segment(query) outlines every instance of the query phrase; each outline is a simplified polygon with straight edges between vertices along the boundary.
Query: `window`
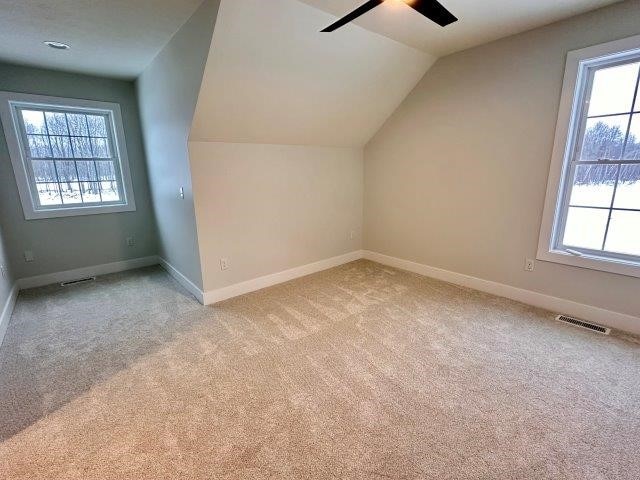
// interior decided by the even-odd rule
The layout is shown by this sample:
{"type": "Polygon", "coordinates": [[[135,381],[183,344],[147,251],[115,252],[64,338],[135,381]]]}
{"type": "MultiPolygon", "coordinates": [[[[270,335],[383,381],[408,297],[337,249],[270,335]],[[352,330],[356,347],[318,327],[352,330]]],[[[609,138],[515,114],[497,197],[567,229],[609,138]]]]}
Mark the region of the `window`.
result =
{"type": "Polygon", "coordinates": [[[640,277],[640,38],[635,37],[570,53],[568,57],[552,164],[538,255],[540,259],[640,277]]]}
{"type": "Polygon", "coordinates": [[[26,219],[32,219],[129,211],[135,210],[135,205],[128,165],[120,110],[118,104],[8,93],[0,93],[0,113],[26,219]]]}

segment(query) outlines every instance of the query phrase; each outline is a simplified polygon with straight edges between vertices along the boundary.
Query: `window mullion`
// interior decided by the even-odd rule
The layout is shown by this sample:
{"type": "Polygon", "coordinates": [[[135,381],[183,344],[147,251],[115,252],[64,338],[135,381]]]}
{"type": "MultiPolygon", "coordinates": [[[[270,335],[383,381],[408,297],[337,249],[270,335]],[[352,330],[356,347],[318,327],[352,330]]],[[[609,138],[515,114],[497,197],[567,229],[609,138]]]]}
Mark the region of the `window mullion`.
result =
{"type": "Polygon", "coordinates": [[[638,74],[636,80],[635,88],[633,94],[632,103],[630,108],[629,121],[628,119],[627,129],[621,154],[621,160],[623,160],[625,155],[632,122],[633,118],[633,113],[634,107],[636,103],[638,90],[640,83],[640,68],[639,66],[638,74]]]}
{"type": "MultiPolygon", "coordinates": [[[[96,159],[96,153],[93,148],[93,144],[91,132],[89,128],[88,122],[88,118],[85,114],[85,124],[87,129],[87,133],[89,141],[89,145],[92,153],[92,161],[96,175],[96,179],[99,180],[97,170],[96,162],[95,157],[96,159]]],[[[102,190],[102,185],[100,181],[98,184],[98,190],[100,198],[100,202],[103,203],[102,190]]]]}
{"type": "Polygon", "coordinates": [[[77,162],[78,161],[74,160],[74,164],[76,175],[78,181],[78,185],[79,191],[81,198],[81,203],[85,204],[82,190],[82,186],[80,181],[79,174],[77,166],[77,162]]]}
{"type": "Polygon", "coordinates": [[[84,200],[82,190],[79,174],[77,166],[77,161],[75,158],[75,152],[71,140],[71,135],[69,126],[67,113],[65,112],[64,117],[65,115],[65,121],[69,137],[71,152],[74,158],[73,163],[74,161],[74,166],[76,174],[76,177],[78,184],[79,191],[81,199],[81,203],[84,204],[84,200]]]}
{"type": "Polygon", "coordinates": [[[88,123],[88,120],[86,115],[84,115],[85,123],[85,125],[87,129],[87,138],[89,141],[89,145],[91,152],[93,158],[95,159],[96,155],[93,148],[93,144],[91,134],[88,123]]]}
{"type": "Polygon", "coordinates": [[[61,204],[64,205],[64,202],[60,182],[60,178],[58,173],[56,161],[53,155],[53,151],[51,143],[50,134],[49,130],[46,116],[46,112],[43,111],[43,117],[45,129],[47,133],[47,138],[49,145],[51,154],[51,158],[54,166],[54,170],[56,175],[56,183],[59,191],[60,199],[61,204]]]}
{"type": "Polygon", "coordinates": [[[616,180],[612,194],[612,198],[611,201],[606,225],[602,245],[602,250],[605,251],[605,246],[609,231],[613,208],[618,185],[620,178],[622,167],[618,166],[617,174],[616,176],[616,180]]]}
{"type": "Polygon", "coordinates": [[[101,204],[103,202],[102,191],[102,184],[99,178],[97,170],[97,166],[94,158],[92,162],[94,168],[95,176],[96,180],[98,184],[98,191],[100,196],[100,200],[101,204]]]}
{"type": "Polygon", "coordinates": [[[600,159],[593,161],[582,161],[584,160],[576,161],[572,161],[577,165],[609,165],[613,166],[618,165],[635,165],[639,163],[638,160],[618,160],[600,159]]]}

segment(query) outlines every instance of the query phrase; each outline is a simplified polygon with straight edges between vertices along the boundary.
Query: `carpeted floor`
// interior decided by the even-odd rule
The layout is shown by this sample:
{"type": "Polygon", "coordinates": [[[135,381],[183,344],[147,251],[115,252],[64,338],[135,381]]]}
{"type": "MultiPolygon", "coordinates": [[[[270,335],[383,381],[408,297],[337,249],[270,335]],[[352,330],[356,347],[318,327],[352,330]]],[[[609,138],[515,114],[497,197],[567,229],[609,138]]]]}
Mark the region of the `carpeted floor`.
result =
{"type": "Polygon", "coordinates": [[[94,283],[65,288],[54,286],[21,292],[0,356],[0,479],[335,479],[638,479],[640,474],[640,342],[624,335],[607,337],[557,323],[549,312],[367,262],[360,261],[209,307],[200,306],[158,267],[102,277],[94,283]]]}

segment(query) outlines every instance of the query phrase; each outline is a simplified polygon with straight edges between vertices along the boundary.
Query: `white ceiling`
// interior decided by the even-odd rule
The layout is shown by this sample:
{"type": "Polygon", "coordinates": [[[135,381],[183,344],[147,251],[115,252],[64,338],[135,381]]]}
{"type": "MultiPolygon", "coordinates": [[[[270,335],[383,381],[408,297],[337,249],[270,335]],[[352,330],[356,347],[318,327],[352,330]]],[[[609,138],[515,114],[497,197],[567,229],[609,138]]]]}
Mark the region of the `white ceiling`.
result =
{"type": "MultiPolygon", "coordinates": [[[[0,60],[44,67],[108,76],[135,78],[198,7],[202,0],[0,0],[0,60]],[[42,44],[46,40],[57,40],[73,46],[71,51],[55,51],[42,44]]],[[[440,0],[443,4],[459,17],[460,21],[444,29],[426,20],[400,0],[390,0],[355,22],[367,29],[436,56],[440,56],[620,1],[613,0],[440,0]]],[[[331,22],[361,4],[365,0],[298,0],[330,14],[327,19],[331,22]]],[[[353,26],[328,35],[341,37],[353,26]]],[[[308,28],[320,29],[327,25],[311,23],[308,28]]]]}
{"type": "MultiPolygon", "coordinates": [[[[503,37],[544,25],[620,1],[621,0],[438,0],[448,9],[459,18],[458,22],[443,28],[429,21],[399,0],[389,0],[383,4],[354,22],[360,26],[388,37],[438,57],[488,42],[503,37]]],[[[341,17],[363,3],[365,0],[299,0],[305,3],[332,14],[336,17],[341,17]]],[[[344,34],[339,30],[332,35],[344,34]]],[[[327,25],[317,25],[322,28],[327,25]]]]}
{"type": "MultiPolygon", "coordinates": [[[[362,146],[369,140],[431,66],[437,57],[616,2],[609,0],[441,0],[461,21],[442,29],[430,22],[399,0],[389,0],[359,20],[333,33],[320,33],[321,29],[360,4],[365,0],[222,0],[190,137],[191,141],[209,141],[330,146],[362,146]]],[[[134,79],[199,6],[202,0],[0,0],[0,60],[85,73],[134,79]],[[55,40],[71,44],[70,51],[57,51],[42,45],[44,40],[55,40]]]]}
{"type": "Polygon", "coordinates": [[[327,146],[362,146],[370,139],[431,66],[435,58],[422,52],[359,27],[346,28],[340,35],[329,35],[319,32],[319,28],[332,20],[333,16],[295,0],[223,0],[220,7],[190,136],[190,141],[209,141],[327,146]]]}
{"type": "Polygon", "coordinates": [[[0,0],[0,60],[16,63],[93,74],[134,79],[150,62],[171,37],[194,12],[202,0],[0,0]],[[72,49],[67,51],[56,51],[42,44],[47,40],[55,40],[72,45],[72,49]]]}

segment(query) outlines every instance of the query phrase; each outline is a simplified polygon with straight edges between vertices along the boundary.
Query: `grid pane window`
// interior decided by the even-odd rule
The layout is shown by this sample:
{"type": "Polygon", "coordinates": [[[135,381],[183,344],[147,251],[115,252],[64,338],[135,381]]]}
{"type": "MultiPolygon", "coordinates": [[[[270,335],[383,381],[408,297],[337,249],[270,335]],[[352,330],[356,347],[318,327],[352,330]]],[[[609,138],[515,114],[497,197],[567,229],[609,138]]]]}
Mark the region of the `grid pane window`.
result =
{"type": "Polygon", "coordinates": [[[126,145],[125,131],[119,105],[115,103],[80,99],[55,97],[0,91],[0,117],[25,219],[28,220],[136,211],[136,207],[126,145]]]}
{"type": "Polygon", "coordinates": [[[107,114],[63,109],[50,110],[38,108],[20,107],[18,118],[22,121],[24,150],[31,169],[33,182],[40,207],[116,204],[123,202],[121,173],[113,144],[113,138],[107,114]]]}
{"type": "Polygon", "coordinates": [[[583,91],[584,104],[575,151],[567,168],[566,193],[558,220],[560,235],[557,240],[559,248],[606,257],[611,256],[640,260],[640,118],[638,93],[640,82],[640,63],[637,57],[623,63],[616,59],[590,69],[588,78],[583,91]]]}

